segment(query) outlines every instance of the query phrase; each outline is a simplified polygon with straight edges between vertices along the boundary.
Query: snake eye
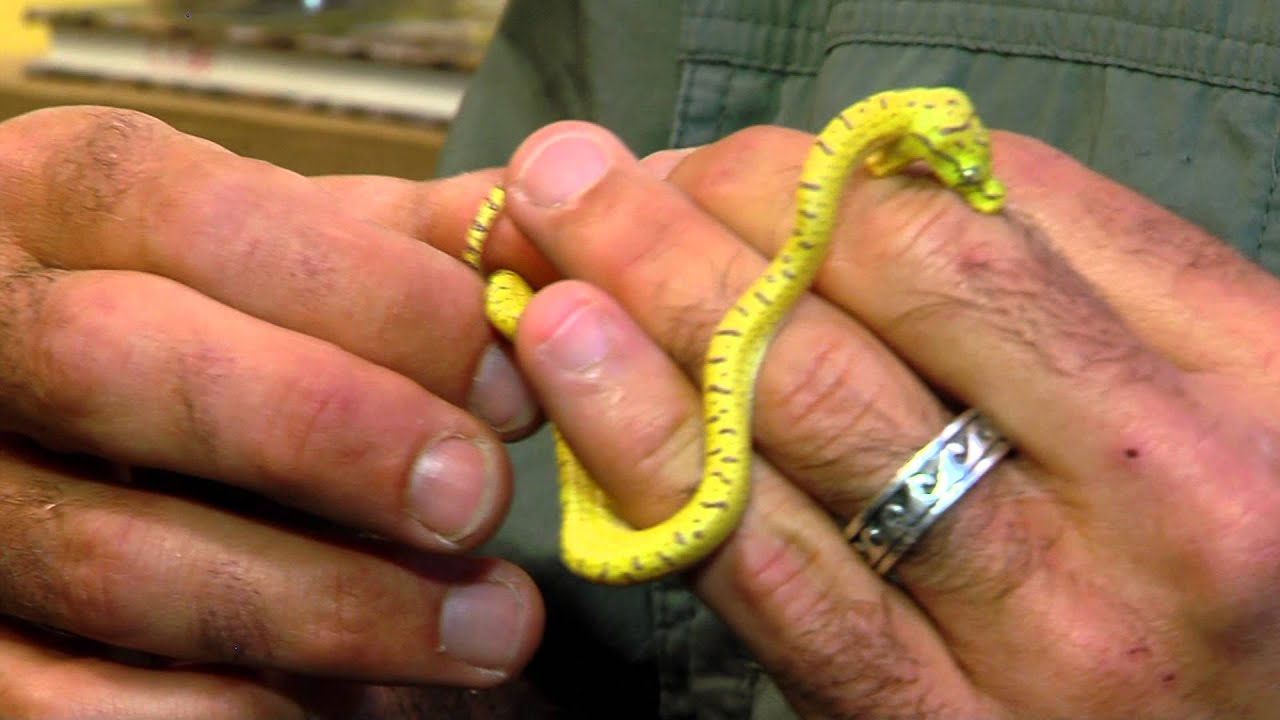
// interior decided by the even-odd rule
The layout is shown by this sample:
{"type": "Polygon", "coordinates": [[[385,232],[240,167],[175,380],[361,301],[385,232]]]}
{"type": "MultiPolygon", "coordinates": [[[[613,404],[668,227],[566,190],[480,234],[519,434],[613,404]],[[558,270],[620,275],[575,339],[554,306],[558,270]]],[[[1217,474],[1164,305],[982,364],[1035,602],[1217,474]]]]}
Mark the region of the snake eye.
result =
{"type": "Polygon", "coordinates": [[[980,179],[981,172],[979,168],[972,166],[966,166],[961,169],[960,172],[961,179],[966,183],[974,183],[980,179]]]}

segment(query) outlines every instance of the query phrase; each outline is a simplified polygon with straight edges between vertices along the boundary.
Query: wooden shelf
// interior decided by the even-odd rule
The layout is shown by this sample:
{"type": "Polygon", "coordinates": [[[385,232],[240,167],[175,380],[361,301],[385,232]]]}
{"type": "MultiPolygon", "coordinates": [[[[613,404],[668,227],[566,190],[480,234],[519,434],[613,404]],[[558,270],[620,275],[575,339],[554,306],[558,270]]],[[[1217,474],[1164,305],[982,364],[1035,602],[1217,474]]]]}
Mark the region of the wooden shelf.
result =
{"type": "Polygon", "coordinates": [[[27,77],[22,70],[25,58],[0,56],[0,121],[43,107],[63,105],[106,105],[137,110],[155,116],[182,131],[210,140],[239,154],[264,160],[306,175],[335,174],[379,174],[414,179],[431,177],[447,129],[392,120],[358,117],[287,107],[274,102],[214,97],[180,91],[79,80],[27,77]]]}

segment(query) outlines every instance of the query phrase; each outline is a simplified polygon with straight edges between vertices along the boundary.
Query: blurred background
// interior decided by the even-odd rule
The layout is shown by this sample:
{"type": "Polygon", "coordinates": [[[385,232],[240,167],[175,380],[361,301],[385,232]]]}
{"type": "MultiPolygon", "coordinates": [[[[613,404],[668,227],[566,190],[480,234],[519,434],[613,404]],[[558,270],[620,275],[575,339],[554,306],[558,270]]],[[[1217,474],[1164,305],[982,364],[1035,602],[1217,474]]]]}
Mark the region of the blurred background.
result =
{"type": "Polygon", "coordinates": [[[431,176],[439,148],[472,73],[479,64],[506,0],[0,0],[0,120],[52,105],[93,104],[136,109],[158,117],[185,132],[205,137],[238,153],[272,162],[304,174],[373,173],[420,179],[431,176]]]}

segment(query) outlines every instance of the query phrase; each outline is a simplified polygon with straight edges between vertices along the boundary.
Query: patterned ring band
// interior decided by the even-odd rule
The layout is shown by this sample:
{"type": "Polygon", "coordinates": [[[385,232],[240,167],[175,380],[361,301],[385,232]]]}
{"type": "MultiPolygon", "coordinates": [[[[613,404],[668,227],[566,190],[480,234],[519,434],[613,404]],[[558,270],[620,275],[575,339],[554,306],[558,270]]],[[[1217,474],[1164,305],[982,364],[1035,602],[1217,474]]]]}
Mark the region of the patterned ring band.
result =
{"type": "Polygon", "coordinates": [[[876,572],[885,576],[894,565],[955,502],[993,467],[1010,449],[1009,444],[995,427],[975,409],[969,409],[948,424],[936,438],[922,448],[896,472],[891,482],[845,529],[845,537],[876,572]]]}

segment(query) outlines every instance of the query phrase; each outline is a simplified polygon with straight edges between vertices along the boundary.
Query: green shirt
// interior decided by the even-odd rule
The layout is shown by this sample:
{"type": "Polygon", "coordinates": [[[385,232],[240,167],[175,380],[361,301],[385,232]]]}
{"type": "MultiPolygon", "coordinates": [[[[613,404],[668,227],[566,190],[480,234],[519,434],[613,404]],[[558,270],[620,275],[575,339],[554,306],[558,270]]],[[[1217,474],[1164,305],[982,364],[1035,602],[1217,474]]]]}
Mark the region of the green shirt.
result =
{"type": "MultiPolygon", "coordinates": [[[[504,163],[523,138],[543,124],[571,117],[608,126],[641,155],[661,148],[704,144],[752,124],[776,124],[815,131],[845,105],[885,88],[927,85],[955,85],[970,93],[988,125],[1038,137],[1211,231],[1272,272],[1280,272],[1280,100],[1280,3],[1258,0],[1115,2],[1102,0],[619,0],[514,0],[451,133],[439,171],[444,174],[504,163]]],[[[538,579],[548,603],[548,636],[529,673],[569,715],[654,718],[790,718],[781,696],[723,625],[674,580],[623,590],[590,586],[567,575],[556,561],[554,463],[546,432],[511,447],[517,471],[517,496],[511,516],[490,549],[522,564],[538,579]]]]}

